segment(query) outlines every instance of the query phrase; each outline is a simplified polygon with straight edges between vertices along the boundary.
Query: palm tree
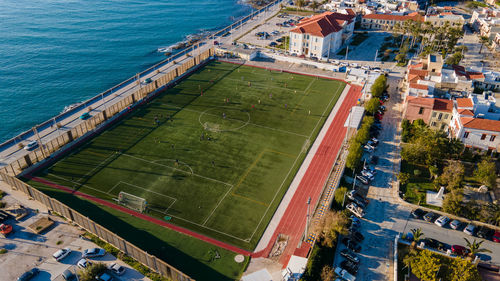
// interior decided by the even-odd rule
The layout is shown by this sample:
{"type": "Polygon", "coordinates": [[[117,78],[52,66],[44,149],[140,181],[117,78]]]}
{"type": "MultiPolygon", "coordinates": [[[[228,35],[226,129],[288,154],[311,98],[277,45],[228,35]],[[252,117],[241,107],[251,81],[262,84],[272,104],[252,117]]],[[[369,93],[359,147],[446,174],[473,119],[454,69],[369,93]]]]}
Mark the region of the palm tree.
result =
{"type": "Polygon", "coordinates": [[[424,234],[421,228],[417,228],[419,229],[411,229],[411,231],[413,235],[413,239],[414,239],[411,245],[413,249],[414,248],[415,248],[418,242],[423,238],[424,234]]]}
{"type": "Polygon", "coordinates": [[[321,4],[315,1],[312,1],[309,5],[309,6],[313,11],[314,12],[319,8],[321,4]]]}
{"type": "Polygon", "coordinates": [[[481,248],[481,244],[485,241],[483,240],[478,242],[475,238],[472,242],[472,243],[466,238],[463,239],[466,241],[468,250],[469,250],[469,255],[472,259],[473,258],[475,257],[477,253],[485,252],[490,253],[492,253],[492,251],[488,249],[484,248],[481,248]]]}
{"type": "Polygon", "coordinates": [[[296,2],[296,6],[300,9],[305,6],[305,0],[297,0],[296,2]]]}
{"type": "Polygon", "coordinates": [[[480,36],[480,40],[481,46],[479,53],[480,54],[481,54],[483,47],[485,44],[489,43],[489,38],[486,36],[480,36]]]}

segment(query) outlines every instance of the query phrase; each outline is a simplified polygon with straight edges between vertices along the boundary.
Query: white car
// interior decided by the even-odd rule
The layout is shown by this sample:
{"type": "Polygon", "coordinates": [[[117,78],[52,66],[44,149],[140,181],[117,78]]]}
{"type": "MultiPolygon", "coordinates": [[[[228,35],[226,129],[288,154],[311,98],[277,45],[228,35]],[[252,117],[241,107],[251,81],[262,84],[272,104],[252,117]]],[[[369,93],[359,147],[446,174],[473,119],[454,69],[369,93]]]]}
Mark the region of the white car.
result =
{"type": "Polygon", "coordinates": [[[332,64],[338,65],[340,62],[338,60],[334,60],[333,59],[332,64]]]}
{"type": "Polygon", "coordinates": [[[83,251],[82,257],[84,258],[101,257],[105,255],[106,255],[106,251],[104,249],[98,248],[90,248],[92,249],[87,249],[83,251]]]}
{"type": "Polygon", "coordinates": [[[116,263],[113,263],[108,266],[108,268],[109,270],[118,275],[120,275],[124,274],[126,268],[116,263]]]}
{"type": "Polygon", "coordinates": [[[32,150],[37,147],[38,147],[38,142],[35,140],[30,142],[23,148],[28,151],[32,150]]]}
{"type": "Polygon", "coordinates": [[[77,266],[83,269],[88,267],[92,265],[92,263],[86,259],[82,258],[84,259],[80,259],[77,263],[77,266]]]}
{"type": "Polygon", "coordinates": [[[346,208],[347,209],[353,213],[355,215],[360,218],[362,218],[365,214],[365,213],[362,208],[358,207],[355,203],[351,203],[347,205],[346,208]]]}
{"type": "Polygon", "coordinates": [[[365,65],[361,67],[361,69],[366,70],[370,70],[371,69],[370,66],[365,65]]]}
{"type": "Polygon", "coordinates": [[[443,227],[449,222],[449,218],[445,216],[440,216],[434,223],[439,226],[442,227],[443,227]]]}
{"type": "Polygon", "coordinates": [[[462,223],[458,220],[454,220],[450,223],[450,227],[455,230],[459,228],[460,227],[462,223]]]}
{"type": "Polygon", "coordinates": [[[59,250],[53,254],[53,258],[57,261],[59,262],[71,253],[71,249],[67,247],[66,248],[59,250]]]}
{"type": "Polygon", "coordinates": [[[476,227],[472,224],[468,224],[463,231],[465,233],[472,236],[474,235],[476,231],[476,227]]]}
{"type": "Polygon", "coordinates": [[[370,181],[374,179],[374,175],[372,174],[367,170],[364,170],[360,173],[369,180],[370,180],[370,181]]]}

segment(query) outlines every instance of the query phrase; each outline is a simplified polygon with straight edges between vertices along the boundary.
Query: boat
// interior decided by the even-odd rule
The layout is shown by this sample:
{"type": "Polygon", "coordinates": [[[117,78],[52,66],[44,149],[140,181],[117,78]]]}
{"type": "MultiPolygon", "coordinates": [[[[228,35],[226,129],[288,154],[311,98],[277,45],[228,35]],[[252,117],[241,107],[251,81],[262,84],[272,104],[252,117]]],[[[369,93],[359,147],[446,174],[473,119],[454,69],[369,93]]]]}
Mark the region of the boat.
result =
{"type": "Polygon", "coordinates": [[[81,105],[83,103],[74,103],[76,104],[72,104],[64,107],[63,112],[62,110],[61,114],[64,113],[65,113],[81,105]]]}

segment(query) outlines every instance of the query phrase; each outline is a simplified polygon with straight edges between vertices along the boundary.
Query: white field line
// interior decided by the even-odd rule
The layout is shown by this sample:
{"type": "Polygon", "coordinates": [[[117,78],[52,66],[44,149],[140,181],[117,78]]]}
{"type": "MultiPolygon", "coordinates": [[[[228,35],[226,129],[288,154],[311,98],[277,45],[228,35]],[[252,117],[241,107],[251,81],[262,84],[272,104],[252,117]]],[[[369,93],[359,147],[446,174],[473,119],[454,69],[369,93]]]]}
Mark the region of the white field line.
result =
{"type": "MultiPolygon", "coordinates": [[[[135,187],[141,189],[145,191],[150,192],[157,195],[162,196],[167,198],[172,199],[175,201],[178,199],[167,195],[162,194],[154,191],[148,190],[142,187],[129,183],[121,181],[119,181],[119,185],[121,183],[135,187]]],[[[139,195],[138,197],[140,197],[139,195]]]]}
{"type": "MultiPolygon", "coordinates": [[[[332,98],[326,107],[321,116],[325,116],[324,115],[330,106],[332,102],[335,98],[338,93],[338,92],[340,89],[340,87],[339,86],[335,92],[335,95],[332,96],[332,98]]],[[[320,122],[322,118],[319,118],[319,119],[314,128],[309,136],[310,139],[312,135],[316,129],[320,122]]],[[[340,97],[341,96],[337,97],[340,98],[340,97]]],[[[327,120],[326,118],[325,121],[327,120]]],[[[345,90],[345,87],[344,88],[345,90]]],[[[338,99],[337,100],[338,102],[338,99]]],[[[332,109],[333,111],[333,108],[332,109]]]]}
{"type": "MultiPolygon", "coordinates": [[[[258,88],[261,89],[268,89],[272,88],[277,89],[288,91],[291,91],[299,93],[305,93],[305,91],[303,90],[299,90],[281,87],[279,86],[275,86],[269,85],[265,83],[260,82],[248,81],[244,80],[244,82],[251,82],[253,88],[254,85],[259,86],[258,88]]],[[[229,78],[227,77],[223,79],[228,80],[237,81],[241,82],[243,80],[233,78],[229,78]]],[[[244,87],[248,87],[248,85],[244,85],[242,84],[237,86],[244,87]]]]}
{"type": "Polygon", "coordinates": [[[82,179],[83,179],[97,169],[103,166],[103,162],[104,163],[110,158],[115,155],[116,155],[116,153],[112,153],[111,155],[106,158],[97,165],[92,169],[85,174],[77,180],[75,181],[79,183],[80,183],[82,179]]]}
{"type": "Polygon", "coordinates": [[[207,218],[205,220],[202,225],[205,225],[208,221],[211,216],[212,216],[215,211],[219,206],[221,203],[226,197],[232,189],[233,189],[234,185],[231,185],[231,186],[224,195],[219,201],[207,218]]]}
{"type": "MultiPolygon", "coordinates": [[[[156,164],[156,162],[161,161],[166,161],[175,162],[175,159],[165,158],[163,159],[162,159],[151,161],[156,164]]],[[[191,174],[194,174],[194,172],[192,168],[186,163],[182,161],[179,161],[179,163],[187,167],[191,172],[191,174]]]]}
{"type": "MultiPolygon", "coordinates": [[[[284,133],[302,137],[307,138],[309,138],[309,136],[293,132],[275,128],[257,124],[236,119],[229,118],[225,118],[228,120],[235,121],[243,123],[247,123],[250,125],[267,129],[284,133]]],[[[202,111],[183,108],[182,110],[198,113],[218,117],[218,115],[209,113],[205,113],[202,111]]],[[[173,105],[162,103],[164,105],[170,106],[172,107],[181,109],[181,108],[174,105],[173,105]]]]}
{"type": "MultiPolygon", "coordinates": [[[[184,170],[179,169],[175,168],[165,165],[158,163],[153,162],[139,157],[133,156],[125,153],[122,155],[128,156],[135,159],[145,162],[150,163],[156,165],[162,166],[173,170],[185,173],[190,174],[190,173],[184,170]]],[[[231,186],[233,185],[229,183],[228,183],[218,180],[200,175],[194,173],[191,175],[196,176],[208,180],[226,185],[231,186]]]]}
{"type": "Polygon", "coordinates": [[[104,194],[106,195],[110,195],[109,194],[101,190],[99,190],[88,185],[79,183],[65,178],[51,173],[49,175],[74,184],[77,185],[79,185],[93,190],[104,194]]]}
{"type": "Polygon", "coordinates": [[[115,189],[120,183],[122,181],[120,181],[116,183],[111,189],[106,192],[107,193],[111,195],[111,191],[115,189]]]}
{"type": "Polygon", "coordinates": [[[312,79],[311,81],[303,92],[306,94],[307,94],[307,92],[312,85],[315,80],[316,79],[312,79]]]}

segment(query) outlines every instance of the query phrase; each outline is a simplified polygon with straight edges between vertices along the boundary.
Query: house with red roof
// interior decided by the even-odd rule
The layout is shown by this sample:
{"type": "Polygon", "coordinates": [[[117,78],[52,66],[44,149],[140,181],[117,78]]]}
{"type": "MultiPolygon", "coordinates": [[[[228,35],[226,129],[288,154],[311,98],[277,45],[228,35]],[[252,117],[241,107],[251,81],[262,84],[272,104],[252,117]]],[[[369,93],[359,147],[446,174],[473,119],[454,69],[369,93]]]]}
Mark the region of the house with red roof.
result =
{"type": "Polygon", "coordinates": [[[408,20],[418,21],[423,22],[425,18],[416,12],[414,12],[407,15],[387,14],[367,14],[362,17],[361,23],[361,27],[364,29],[392,30],[396,23],[402,23],[408,20]]]}
{"type": "Polygon", "coordinates": [[[421,119],[432,128],[447,131],[453,114],[453,101],[451,100],[435,98],[408,96],[406,99],[403,112],[403,118],[412,122],[418,119],[421,119]]]}
{"type": "Polygon", "coordinates": [[[488,153],[500,151],[500,121],[480,118],[471,117],[466,110],[460,113],[455,108],[453,118],[450,124],[450,135],[459,139],[463,142],[466,147],[479,149],[488,151],[488,153]]]}
{"type": "Polygon", "coordinates": [[[302,19],[290,33],[290,40],[289,49],[290,53],[295,54],[299,56],[303,55],[307,57],[315,57],[319,59],[327,57],[329,53],[335,53],[344,43],[350,39],[354,31],[355,15],[347,13],[347,14],[329,12],[325,12],[321,14],[302,19]]]}

